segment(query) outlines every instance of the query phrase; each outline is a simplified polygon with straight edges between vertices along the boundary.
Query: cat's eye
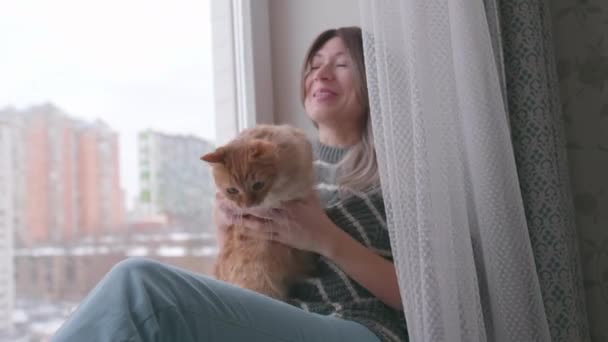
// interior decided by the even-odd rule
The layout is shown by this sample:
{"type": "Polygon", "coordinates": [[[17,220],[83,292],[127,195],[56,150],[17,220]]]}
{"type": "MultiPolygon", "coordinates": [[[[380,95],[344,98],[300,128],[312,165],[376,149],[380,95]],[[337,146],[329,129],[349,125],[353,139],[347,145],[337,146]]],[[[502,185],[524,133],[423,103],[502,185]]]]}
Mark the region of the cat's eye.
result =
{"type": "Polygon", "coordinates": [[[255,182],[252,187],[252,188],[254,191],[258,191],[262,189],[264,187],[264,183],[262,182],[255,182]]]}
{"type": "Polygon", "coordinates": [[[235,195],[239,193],[239,190],[238,189],[234,187],[231,187],[226,189],[226,192],[231,195],[235,195]]]}

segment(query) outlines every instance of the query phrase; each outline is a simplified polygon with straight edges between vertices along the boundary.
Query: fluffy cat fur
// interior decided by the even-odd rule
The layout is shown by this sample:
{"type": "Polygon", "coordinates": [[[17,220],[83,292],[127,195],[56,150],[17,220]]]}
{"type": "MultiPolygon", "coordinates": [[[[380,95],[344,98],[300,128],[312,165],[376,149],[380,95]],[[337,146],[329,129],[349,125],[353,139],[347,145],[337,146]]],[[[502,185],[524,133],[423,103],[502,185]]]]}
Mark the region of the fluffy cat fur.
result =
{"type": "MultiPolygon", "coordinates": [[[[282,202],[304,199],[314,191],[314,180],[312,146],[302,131],[290,126],[260,125],[254,128],[243,131],[235,140],[200,158],[211,165],[216,186],[232,204],[233,208],[242,213],[268,211],[281,206],[282,202]]],[[[292,282],[313,270],[313,258],[311,253],[298,250],[273,241],[249,238],[242,233],[246,227],[236,224],[226,228],[224,243],[217,258],[214,273],[217,278],[280,300],[285,300],[292,282]]],[[[287,223],[282,229],[290,229],[287,223]]]]}

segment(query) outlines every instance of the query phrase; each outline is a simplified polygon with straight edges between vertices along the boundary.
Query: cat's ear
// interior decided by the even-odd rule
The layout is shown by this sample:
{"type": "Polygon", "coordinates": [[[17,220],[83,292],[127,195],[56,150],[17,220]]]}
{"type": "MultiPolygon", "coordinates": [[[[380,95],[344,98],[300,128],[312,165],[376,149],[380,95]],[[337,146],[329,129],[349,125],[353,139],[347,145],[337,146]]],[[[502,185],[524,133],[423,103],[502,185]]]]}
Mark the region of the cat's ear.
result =
{"type": "Polygon", "coordinates": [[[226,154],[226,150],[225,149],[220,147],[213,152],[208,153],[202,156],[200,159],[206,162],[211,163],[224,163],[225,158],[226,154]]]}
{"type": "Polygon", "coordinates": [[[255,139],[251,144],[249,148],[249,160],[263,160],[273,158],[276,154],[276,147],[273,143],[263,140],[259,139],[255,139]]]}

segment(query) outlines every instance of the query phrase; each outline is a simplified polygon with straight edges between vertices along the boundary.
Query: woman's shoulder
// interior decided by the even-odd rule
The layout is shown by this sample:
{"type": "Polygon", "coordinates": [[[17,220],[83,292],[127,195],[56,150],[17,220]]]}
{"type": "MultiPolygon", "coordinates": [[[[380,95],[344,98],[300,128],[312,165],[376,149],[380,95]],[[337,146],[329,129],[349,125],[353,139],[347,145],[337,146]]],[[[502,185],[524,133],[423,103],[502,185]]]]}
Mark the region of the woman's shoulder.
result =
{"type": "Polygon", "coordinates": [[[382,191],[379,186],[374,188],[363,191],[354,191],[347,188],[341,189],[343,196],[342,196],[346,201],[359,202],[363,201],[364,202],[373,202],[377,206],[384,206],[384,200],[382,191]]]}

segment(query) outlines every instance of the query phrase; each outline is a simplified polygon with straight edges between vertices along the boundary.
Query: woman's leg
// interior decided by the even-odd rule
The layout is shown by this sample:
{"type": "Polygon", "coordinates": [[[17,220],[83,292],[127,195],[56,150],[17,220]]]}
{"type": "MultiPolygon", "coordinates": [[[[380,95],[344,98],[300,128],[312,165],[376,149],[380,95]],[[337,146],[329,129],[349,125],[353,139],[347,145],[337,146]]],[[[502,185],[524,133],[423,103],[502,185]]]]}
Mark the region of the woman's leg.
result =
{"type": "Polygon", "coordinates": [[[68,321],[64,324],[53,338],[53,342],[74,341],[112,341],[222,342],[236,342],[240,341],[257,342],[323,341],[378,342],[378,338],[366,328],[354,322],[310,313],[262,295],[180,269],[142,258],[133,258],[124,261],[115,266],[87,297],[68,321]]]}

